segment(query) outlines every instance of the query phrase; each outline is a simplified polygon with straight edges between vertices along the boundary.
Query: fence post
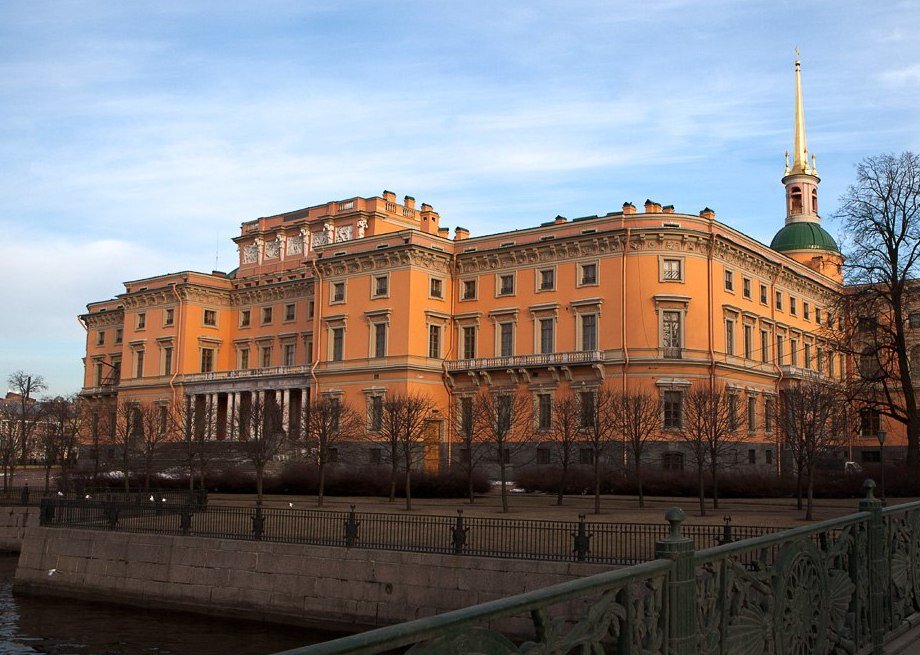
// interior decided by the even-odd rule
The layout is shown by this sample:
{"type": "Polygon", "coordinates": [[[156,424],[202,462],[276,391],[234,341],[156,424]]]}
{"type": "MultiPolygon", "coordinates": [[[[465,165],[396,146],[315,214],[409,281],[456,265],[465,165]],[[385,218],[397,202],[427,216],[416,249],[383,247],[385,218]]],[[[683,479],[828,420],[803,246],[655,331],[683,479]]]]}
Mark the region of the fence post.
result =
{"type": "Polygon", "coordinates": [[[585,514],[579,514],[579,520],[577,532],[572,534],[574,541],[574,550],[577,561],[585,561],[590,550],[589,542],[593,535],[587,535],[585,520],[585,514]]]}
{"type": "Polygon", "coordinates": [[[350,511],[344,525],[344,533],[346,547],[353,547],[358,538],[358,528],[361,524],[356,520],[355,505],[350,505],[350,511]]]}
{"type": "Polygon", "coordinates": [[[180,514],[180,532],[182,536],[188,536],[190,532],[192,521],[192,511],[190,503],[182,507],[180,514]]]}
{"type": "Polygon", "coordinates": [[[54,508],[53,499],[49,498],[42,498],[40,502],[40,508],[39,521],[42,526],[50,525],[54,519],[54,508]]]}
{"type": "Polygon", "coordinates": [[[883,655],[886,627],[886,611],[885,594],[890,582],[887,569],[885,536],[885,527],[882,515],[882,501],[874,496],[876,484],[872,479],[866,479],[863,485],[866,495],[859,503],[859,511],[871,513],[867,526],[867,554],[868,574],[869,630],[873,648],[872,655],[883,655]]]}
{"type": "Polygon", "coordinates": [[[685,513],[679,508],[674,507],[666,512],[665,517],[670,525],[670,534],[664,539],[657,542],[655,548],[655,559],[667,559],[674,562],[665,582],[666,606],[666,623],[668,646],[666,652],[672,655],[697,655],[697,602],[693,540],[681,534],[681,524],[686,518],[685,513]]]}
{"type": "Polygon", "coordinates": [[[454,554],[462,554],[465,546],[467,535],[469,529],[464,527],[463,509],[458,509],[456,521],[454,526],[451,530],[452,534],[452,542],[454,554]]]}
{"type": "Polygon", "coordinates": [[[21,491],[21,505],[25,506],[29,504],[29,500],[30,492],[28,484],[26,484],[21,491]]]}
{"type": "Polygon", "coordinates": [[[252,533],[255,540],[261,540],[263,535],[264,529],[265,518],[262,511],[261,501],[258,500],[255,512],[251,519],[252,523],[252,533]]]}

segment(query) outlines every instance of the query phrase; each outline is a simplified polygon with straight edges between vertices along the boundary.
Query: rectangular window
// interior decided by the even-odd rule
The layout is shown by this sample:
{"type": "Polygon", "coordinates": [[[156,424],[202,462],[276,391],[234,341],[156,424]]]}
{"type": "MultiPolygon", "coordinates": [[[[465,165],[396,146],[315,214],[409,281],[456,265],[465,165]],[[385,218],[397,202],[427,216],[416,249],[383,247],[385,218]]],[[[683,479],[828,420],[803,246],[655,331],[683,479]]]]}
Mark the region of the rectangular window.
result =
{"type": "Polygon", "coordinates": [[[166,404],[162,404],[157,406],[157,427],[158,431],[161,435],[165,434],[167,430],[168,414],[168,408],[166,404]]]}
{"type": "Polygon", "coordinates": [[[104,379],[104,364],[100,361],[96,361],[95,374],[96,386],[102,386],[104,379]]]}
{"type": "Polygon", "coordinates": [[[540,319],[539,325],[540,329],[540,353],[545,354],[554,353],[554,327],[555,319],[549,318],[547,319],[540,319]]]}
{"type": "Polygon", "coordinates": [[[541,291],[552,290],[555,288],[555,269],[545,269],[540,271],[539,272],[539,280],[540,278],[539,288],[541,291]]]}
{"type": "Polygon", "coordinates": [[[752,465],[756,464],[756,450],[754,449],[748,449],[748,464],[752,465]]]}
{"type": "Polygon", "coordinates": [[[579,395],[580,404],[579,421],[579,427],[582,429],[590,429],[594,427],[596,416],[596,397],[594,392],[581,392],[579,395]]]}
{"type": "Polygon", "coordinates": [[[776,335],[776,362],[779,366],[784,364],[784,340],[782,335],[776,335]]]}
{"type": "Polygon", "coordinates": [[[504,274],[499,276],[499,288],[498,295],[510,295],[514,294],[514,274],[504,274]]]}
{"type": "Polygon", "coordinates": [[[773,432],[774,414],[775,411],[774,406],[774,400],[771,398],[766,398],[764,402],[764,432],[769,433],[773,432]]]}
{"type": "Polygon", "coordinates": [[[550,453],[550,449],[545,447],[538,447],[536,453],[536,461],[537,465],[549,465],[551,461],[550,453]]]}
{"type": "Polygon", "coordinates": [[[376,358],[381,358],[386,356],[386,347],[387,327],[387,323],[374,323],[374,352],[373,356],[376,358]]]}
{"type": "Polygon", "coordinates": [[[470,280],[464,280],[462,284],[462,300],[471,300],[476,298],[477,292],[477,281],[474,279],[470,280]]]}
{"type": "Polygon", "coordinates": [[[770,342],[769,333],[767,330],[761,330],[761,358],[764,363],[769,363],[769,346],[770,342]]]}
{"type": "Polygon", "coordinates": [[[460,399],[459,426],[460,436],[469,437],[473,434],[473,398],[469,397],[464,397],[460,399]]]}
{"type": "Polygon", "coordinates": [[[463,344],[463,352],[465,360],[475,358],[476,354],[476,330],[475,326],[465,326],[462,328],[463,344]]]}
{"type": "Polygon", "coordinates": [[[815,315],[815,319],[816,323],[820,325],[822,320],[822,315],[821,308],[819,307],[815,307],[814,311],[815,315]]]}
{"type": "Polygon", "coordinates": [[[663,429],[682,429],[682,405],[683,395],[681,391],[670,390],[663,392],[662,396],[663,412],[663,429]]]}
{"type": "Polygon", "coordinates": [[[121,344],[123,340],[123,329],[121,328],[116,328],[115,333],[115,341],[114,339],[115,344],[121,344]]]}
{"type": "Polygon", "coordinates": [[[835,357],[833,352],[828,352],[827,359],[827,365],[828,375],[831,379],[835,377],[835,357]]]}
{"type": "Polygon", "coordinates": [[[251,310],[245,309],[240,311],[239,320],[239,327],[249,327],[251,322],[251,310]]]}
{"type": "Polygon", "coordinates": [[[135,377],[139,378],[143,377],[145,352],[142,350],[138,350],[135,354],[135,377]]]}
{"type": "Polygon", "coordinates": [[[592,351],[597,349],[597,314],[585,314],[581,316],[582,340],[582,350],[587,351],[592,351]]]}
{"type": "Polygon", "coordinates": [[[860,436],[867,437],[877,438],[881,426],[880,415],[879,411],[871,408],[864,408],[859,411],[860,429],[860,436]]]}
{"type": "Polygon", "coordinates": [[[345,301],[345,282],[343,281],[332,283],[332,295],[331,302],[336,303],[340,303],[345,301]]]}
{"type": "Polygon", "coordinates": [[[797,298],[793,296],[790,296],[789,301],[789,310],[791,315],[797,315],[797,298]]]}
{"type": "Polygon", "coordinates": [[[724,285],[726,291],[734,291],[733,276],[733,271],[727,269],[724,273],[724,285]]]}
{"type": "Polygon", "coordinates": [[[808,343],[804,343],[804,368],[808,369],[812,368],[812,346],[808,343]]]}
{"type": "Polygon", "coordinates": [[[538,394],[538,428],[541,430],[549,430],[552,426],[552,396],[549,394],[538,394]]]}
{"type": "Polygon", "coordinates": [[[664,311],[662,314],[662,345],[664,352],[664,357],[671,358],[680,358],[682,345],[681,324],[681,315],[679,311],[664,311]]]}
{"type": "Polygon", "coordinates": [[[240,349],[239,356],[239,369],[248,369],[250,365],[249,358],[250,354],[250,350],[248,348],[240,349]]]}
{"type": "Polygon", "coordinates": [[[374,290],[373,297],[384,297],[388,295],[388,278],[387,274],[382,276],[376,276],[374,279],[374,290]]]}
{"type": "Polygon", "coordinates": [[[728,394],[728,415],[729,431],[736,431],[739,427],[738,404],[738,396],[734,394],[728,394]]]}
{"type": "Polygon", "coordinates": [[[210,348],[201,348],[201,357],[200,366],[201,372],[211,372],[214,368],[214,349],[210,348]]]}
{"type": "Polygon", "coordinates": [[[314,317],[315,307],[315,302],[314,300],[310,300],[308,301],[307,312],[307,317],[311,319],[314,317]]]}
{"type": "Polygon", "coordinates": [[[205,309],[203,312],[203,324],[206,326],[216,326],[217,320],[217,312],[214,310],[205,309]]]}
{"type": "Polygon", "coordinates": [[[824,350],[820,348],[816,348],[816,356],[817,364],[816,369],[818,372],[823,374],[825,365],[824,350]]]}
{"type": "Polygon", "coordinates": [[[146,313],[139,313],[136,317],[136,329],[141,330],[145,329],[146,323],[146,313]]]}
{"type": "Polygon", "coordinates": [[[750,432],[754,432],[756,429],[756,396],[748,396],[747,401],[747,427],[750,432]]]}
{"type": "Polygon", "coordinates": [[[273,307],[263,307],[262,310],[261,321],[263,325],[271,324],[273,319],[273,307]]]}
{"type": "Polygon", "coordinates": [[[430,278],[430,295],[432,298],[436,298],[440,299],[443,298],[443,280],[436,278],[430,278]]]}
{"type": "MultiPolygon", "coordinates": [[[[381,430],[383,421],[383,396],[372,396],[370,404],[370,429],[374,432],[378,432],[381,430]]],[[[378,455],[378,461],[379,459],[379,450],[375,449],[378,455]]]]}
{"type": "Polygon", "coordinates": [[[514,352],[513,337],[514,324],[511,322],[508,322],[499,324],[500,332],[500,346],[499,355],[503,357],[513,356],[514,352]]]}
{"type": "Polygon", "coordinates": [[[168,308],[164,310],[164,326],[169,326],[173,325],[174,321],[174,308],[168,308]]]}
{"type": "Polygon", "coordinates": [[[810,320],[810,304],[807,302],[803,301],[803,318],[806,320],[810,320]]]}
{"type": "Polygon", "coordinates": [[[337,327],[332,329],[332,361],[343,361],[344,327],[337,327]]]}
{"type": "Polygon", "coordinates": [[[682,260],[678,259],[664,259],[663,264],[662,279],[665,281],[682,281],[682,260]]]}
{"type": "Polygon", "coordinates": [[[172,372],[172,357],[173,351],[172,347],[163,347],[163,375],[170,375],[172,372]]]}
{"type": "Polygon", "coordinates": [[[734,330],[735,322],[732,320],[725,320],[725,351],[727,355],[735,355],[735,334],[734,330]]]}
{"type": "Polygon", "coordinates": [[[790,339],[790,357],[792,366],[798,366],[798,339],[790,339]]]}
{"type": "Polygon", "coordinates": [[[282,353],[283,355],[283,366],[293,366],[295,363],[295,344],[284,344],[282,353]]]}
{"type": "Polygon", "coordinates": [[[765,305],[768,304],[768,287],[762,283],[760,286],[760,302],[765,305]]]}
{"type": "Polygon", "coordinates": [[[581,265],[580,269],[581,271],[580,279],[581,279],[580,283],[582,286],[587,285],[592,285],[597,284],[598,279],[597,272],[597,263],[586,263],[581,265]]]}
{"type": "Polygon", "coordinates": [[[97,332],[97,336],[96,345],[99,346],[104,345],[105,341],[105,331],[101,330],[97,332]]]}
{"type": "Polygon", "coordinates": [[[429,331],[428,358],[441,358],[441,325],[429,325],[429,331]]]}
{"type": "Polygon", "coordinates": [[[284,321],[294,321],[296,314],[296,308],[295,304],[291,303],[285,305],[285,314],[284,321]]]}
{"type": "Polygon", "coordinates": [[[579,465],[593,465],[594,461],[594,451],[590,448],[579,448],[579,465]]]}
{"type": "Polygon", "coordinates": [[[769,465],[773,465],[773,450],[771,449],[766,449],[765,452],[765,463],[769,465]]]}
{"type": "Polygon", "coordinates": [[[744,355],[746,359],[753,359],[754,356],[753,351],[753,326],[745,324],[743,329],[744,333],[744,355]]]}
{"type": "Polygon", "coordinates": [[[783,307],[783,303],[782,292],[776,290],[775,299],[775,303],[776,309],[782,311],[783,307]]]}
{"type": "Polygon", "coordinates": [[[266,368],[270,367],[272,363],[272,346],[263,346],[261,349],[261,367],[266,368]]]}
{"type": "Polygon", "coordinates": [[[751,278],[743,278],[743,298],[750,299],[752,294],[751,287],[751,278]]]}

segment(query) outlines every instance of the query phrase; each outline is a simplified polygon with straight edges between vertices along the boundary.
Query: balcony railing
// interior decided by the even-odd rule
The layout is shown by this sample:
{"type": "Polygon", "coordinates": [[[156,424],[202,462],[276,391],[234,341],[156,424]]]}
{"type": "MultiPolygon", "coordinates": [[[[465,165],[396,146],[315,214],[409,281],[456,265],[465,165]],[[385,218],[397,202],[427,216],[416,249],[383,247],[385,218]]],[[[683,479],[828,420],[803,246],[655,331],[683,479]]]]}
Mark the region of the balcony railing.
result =
{"type": "Polygon", "coordinates": [[[807,368],[789,365],[781,365],[780,368],[783,376],[788,378],[821,380],[826,377],[822,372],[807,368]]]}
{"type": "Polygon", "coordinates": [[[604,359],[604,351],[594,350],[580,351],[485,358],[462,359],[447,362],[447,371],[452,372],[491,369],[506,369],[513,368],[602,363],[604,359]]]}
{"type": "Polygon", "coordinates": [[[184,382],[200,382],[230,380],[243,378],[245,379],[275,377],[287,375],[301,375],[309,373],[310,369],[310,365],[299,365],[297,366],[283,366],[245,369],[225,371],[216,371],[194,374],[189,374],[184,377],[184,382]]]}

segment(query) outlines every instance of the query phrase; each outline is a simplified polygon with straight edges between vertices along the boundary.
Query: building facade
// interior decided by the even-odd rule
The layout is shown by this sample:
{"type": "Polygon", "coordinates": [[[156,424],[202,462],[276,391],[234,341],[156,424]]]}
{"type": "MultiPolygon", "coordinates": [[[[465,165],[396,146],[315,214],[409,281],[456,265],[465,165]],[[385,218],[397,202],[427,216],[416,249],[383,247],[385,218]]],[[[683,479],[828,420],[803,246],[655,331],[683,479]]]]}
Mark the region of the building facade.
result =
{"type": "MultiPolygon", "coordinates": [[[[455,432],[464,401],[483,388],[528,390],[537,407],[562,390],[590,391],[603,384],[658,393],[664,405],[658,459],[671,464],[680,452],[672,434],[681,428],[682,396],[695,381],[715,379],[732,393],[746,441],[744,459],[755,467],[778,467],[781,446],[773,417],[778,395],[790,379],[844,379],[849,362],[821,336],[842,286],[842,258],[832,237],[820,225],[817,169],[807,150],[799,67],[796,61],[794,146],[782,179],[786,192],[786,220],[769,247],[716,219],[715,212],[682,213],[651,200],[600,216],[563,217],[512,231],[473,237],[461,226],[450,232],[432,206],[386,191],[372,198],[357,197],[245,222],[237,238],[240,265],[229,274],[186,271],[126,282],[124,294],[88,306],[81,318],[88,332],[83,397],[98,401],[114,398],[185,405],[196,426],[213,424],[214,440],[239,440],[236,417],[258,399],[272,399],[282,410],[285,429],[296,431],[302,406],[318,396],[332,394],[366,413],[371,431],[375,409],[386,394],[424,392],[436,400],[425,461],[432,466],[456,459],[455,432]]],[[[861,441],[855,425],[856,450],[874,444],[874,433],[861,441]]],[[[546,427],[545,414],[538,411],[536,431],[546,427]]]]}

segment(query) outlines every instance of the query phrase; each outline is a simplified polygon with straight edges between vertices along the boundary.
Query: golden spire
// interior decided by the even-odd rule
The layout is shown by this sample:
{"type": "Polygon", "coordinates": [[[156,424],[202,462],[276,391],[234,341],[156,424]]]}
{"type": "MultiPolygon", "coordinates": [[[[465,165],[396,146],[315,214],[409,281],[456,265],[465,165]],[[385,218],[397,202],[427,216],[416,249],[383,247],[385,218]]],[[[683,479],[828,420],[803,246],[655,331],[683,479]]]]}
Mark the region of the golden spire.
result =
{"type": "Polygon", "coordinates": [[[804,114],[799,55],[797,46],[795,52],[795,123],[793,157],[791,173],[796,174],[812,174],[813,170],[809,166],[804,114]]]}

